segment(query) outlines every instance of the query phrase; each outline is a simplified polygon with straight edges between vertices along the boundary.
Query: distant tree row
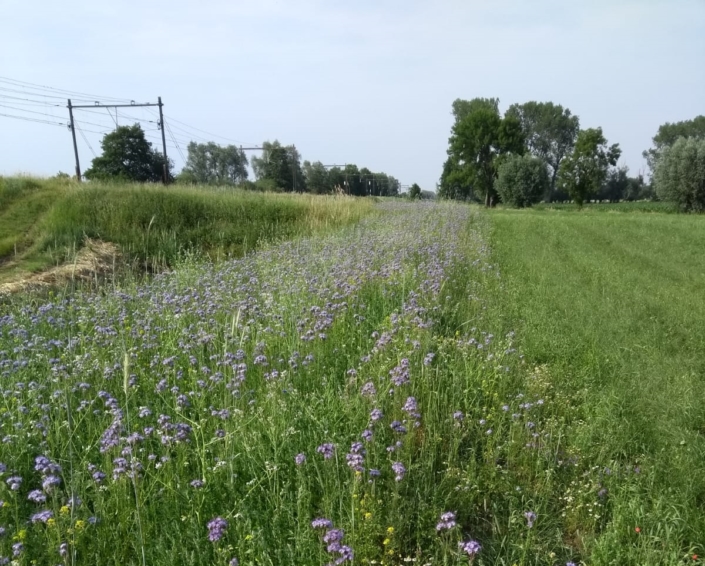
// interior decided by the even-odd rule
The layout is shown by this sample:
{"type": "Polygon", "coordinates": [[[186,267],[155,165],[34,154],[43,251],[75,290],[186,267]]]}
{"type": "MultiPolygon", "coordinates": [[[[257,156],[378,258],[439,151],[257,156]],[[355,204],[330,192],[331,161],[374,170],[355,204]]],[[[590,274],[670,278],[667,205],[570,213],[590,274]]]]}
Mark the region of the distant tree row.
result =
{"type": "MultiPolygon", "coordinates": [[[[319,194],[341,193],[358,196],[372,195],[381,196],[396,196],[400,194],[400,182],[392,176],[382,172],[376,173],[353,164],[327,167],[319,161],[314,162],[304,161],[302,167],[300,154],[293,145],[285,146],[276,141],[263,143],[261,155],[252,158],[251,163],[256,179],[255,183],[248,180],[248,158],[243,150],[233,145],[222,146],[213,142],[203,143],[190,142],[187,147],[188,153],[185,165],[175,179],[179,183],[241,186],[248,189],[290,192],[309,192],[319,194]]],[[[164,179],[164,160],[162,154],[154,149],[138,123],[131,126],[122,126],[105,135],[101,143],[103,154],[93,160],[92,167],[85,172],[85,177],[94,180],[111,180],[145,182],[158,182],[164,179]]],[[[169,178],[173,179],[172,171],[173,165],[170,161],[167,165],[169,178]]]]}

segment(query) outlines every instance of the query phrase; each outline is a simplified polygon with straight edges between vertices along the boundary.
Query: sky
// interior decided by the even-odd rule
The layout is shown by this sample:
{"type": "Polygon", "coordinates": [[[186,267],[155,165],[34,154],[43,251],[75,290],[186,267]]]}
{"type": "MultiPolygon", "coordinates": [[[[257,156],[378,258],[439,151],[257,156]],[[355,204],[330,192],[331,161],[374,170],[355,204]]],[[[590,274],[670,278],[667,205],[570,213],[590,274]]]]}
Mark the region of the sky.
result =
{"type": "MultiPolygon", "coordinates": [[[[66,90],[90,104],[115,99],[153,102],[162,97],[167,128],[168,153],[180,170],[189,140],[249,146],[276,139],[285,144],[295,144],[304,159],[331,164],[353,163],[395,176],[404,184],[418,183],[424,190],[434,190],[441,174],[452,123],[451,104],[456,98],[497,97],[502,113],[511,104],[535,100],[559,103],[579,116],[581,128],[601,127],[609,143],[619,143],[623,151],[620,165],[627,165],[632,175],[647,169],[642,154],[662,123],[691,119],[705,112],[705,0],[433,0],[325,0],[200,0],[114,0],[110,2],[74,0],[0,0],[0,174],[24,173],[46,176],[75,170],[66,103],[66,90]],[[50,124],[10,118],[3,114],[47,120],[50,124]]],[[[101,135],[115,125],[105,109],[75,110],[79,126],[78,149],[83,171],[100,148],[101,135]]],[[[150,140],[162,147],[154,109],[118,109],[117,121],[121,126],[140,118],[150,140]]]]}

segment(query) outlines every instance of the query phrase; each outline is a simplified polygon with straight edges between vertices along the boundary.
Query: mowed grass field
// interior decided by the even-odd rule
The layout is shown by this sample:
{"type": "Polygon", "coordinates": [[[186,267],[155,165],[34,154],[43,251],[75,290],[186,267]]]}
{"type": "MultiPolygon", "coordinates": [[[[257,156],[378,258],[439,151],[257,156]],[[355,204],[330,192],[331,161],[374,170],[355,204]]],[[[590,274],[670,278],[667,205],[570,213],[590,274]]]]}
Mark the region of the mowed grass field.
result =
{"type": "Polygon", "coordinates": [[[606,488],[599,498],[601,516],[592,530],[576,523],[574,528],[559,520],[562,529],[587,550],[588,564],[674,564],[690,562],[705,550],[705,320],[705,217],[638,212],[623,214],[593,209],[582,212],[548,210],[492,211],[492,259],[500,267],[501,283],[495,285],[486,315],[500,328],[515,330],[527,364],[564,405],[553,406],[554,418],[561,422],[561,450],[575,458],[586,477],[571,485],[563,514],[592,502],[581,493],[581,481],[598,479],[606,488]],[[638,480],[628,471],[638,467],[638,480]]]}

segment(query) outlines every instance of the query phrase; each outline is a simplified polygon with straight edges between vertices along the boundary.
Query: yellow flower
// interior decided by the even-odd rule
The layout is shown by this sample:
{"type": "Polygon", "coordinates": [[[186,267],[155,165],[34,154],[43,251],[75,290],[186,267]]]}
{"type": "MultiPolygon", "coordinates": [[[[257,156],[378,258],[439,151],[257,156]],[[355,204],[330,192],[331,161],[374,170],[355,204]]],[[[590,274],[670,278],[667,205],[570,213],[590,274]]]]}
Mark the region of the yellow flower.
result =
{"type": "Polygon", "coordinates": [[[77,520],[75,524],[75,527],[77,531],[83,530],[85,527],[85,521],[81,520],[77,520]]]}
{"type": "Polygon", "coordinates": [[[57,521],[53,518],[49,518],[47,521],[47,525],[50,527],[51,527],[55,526],[56,522],[57,521]]]}
{"type": "Polygon", "coordinates": [[[390,544],[391,540],[389,538],[385,538],[383,542],[383,546],[384,544],[385,546],[389,544],[390,544]]]}
{"type": "Polygon", "coordinates": [[[364,514],[364,518],[367,520],[371,519],[372,517],[372,513],[368,512],[364,514]]]}
{"type": "Polygon", "coordinates": [[[252,534],[248,534],[247,536],[246,534],[245,540],[248,541],[253,539],[254,538],[252,534]]]}
{"type": "Polygon", "coordinates": [[[68,506],[65,505],[60,508],[60,514],[65,516],[69,514],[70,510],[68,506]]]}
{"type": "Polygon", "coordinates": [[[390,526],[387,529],[387,534],[388,532],[391,536],[393,534],[395,530],[394,527],[390,526]]]}
{"type": "Polygon", "coordinates": [[[26,529],[22,529],[17,532],[17,533],[13,538],[13,540],[18,541],[23,541],[26,539],[27,533],[26,529]]]}

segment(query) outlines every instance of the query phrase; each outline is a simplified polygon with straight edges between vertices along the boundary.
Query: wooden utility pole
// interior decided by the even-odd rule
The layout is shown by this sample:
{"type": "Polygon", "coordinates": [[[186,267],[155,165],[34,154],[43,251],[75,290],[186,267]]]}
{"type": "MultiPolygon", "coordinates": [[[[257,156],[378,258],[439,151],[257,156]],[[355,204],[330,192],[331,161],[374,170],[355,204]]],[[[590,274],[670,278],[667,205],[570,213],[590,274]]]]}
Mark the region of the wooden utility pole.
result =
{"type": "Polygon", "coordinates": [[[166,186],[169,183],[168,170],[168,161],[166,148],[165,133],[165,128],[162,109],[163,105],[160,95],[158,101],[160,121],[160,125],[162,137],[163,145],[163,154],[164,158],[163,171],[163,181],[166,186]]]}
{"type": "Polygon", "coordinates": [[[72,134],[74,151],[75,155],[75,169],[77,181],[81,183],[81,175],[79,159],[76,137],[74,121],[73,117],[72,104],[70,99],[68,99],[68,106],[70,118],[70,127],[72,134]]]}

